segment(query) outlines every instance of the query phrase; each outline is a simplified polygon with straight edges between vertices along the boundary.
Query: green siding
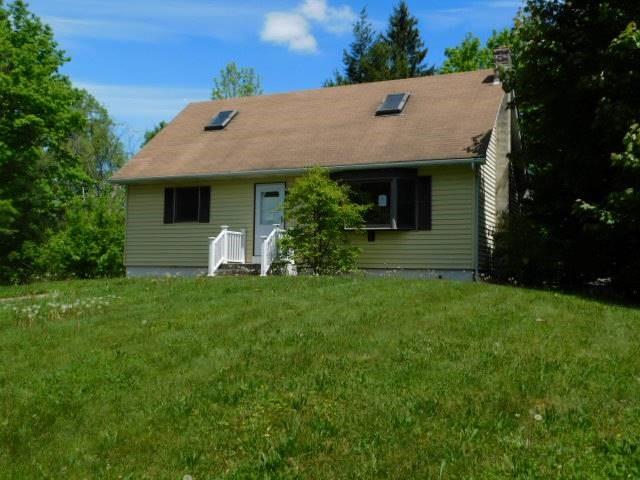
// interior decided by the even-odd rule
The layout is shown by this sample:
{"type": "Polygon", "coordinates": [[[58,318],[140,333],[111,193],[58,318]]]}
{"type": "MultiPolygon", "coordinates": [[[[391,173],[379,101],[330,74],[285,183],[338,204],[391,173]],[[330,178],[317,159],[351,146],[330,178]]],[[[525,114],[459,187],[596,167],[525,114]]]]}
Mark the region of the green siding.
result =
{"type": "Polygon", "coordinates": [[[250,258],[253,248],[254,183],[266,183],[287,182],[282,178],[225,180],[196,184],[211,186],[211,207],[209,224],[184,223],[172,224],[163,224],[164,188],[175,184],[129,186],[127,197],[127,218],[125,252],[125,266],[204,267],[208,262],[208,237],[218,235],[221,225],[227,225],[233,230],[245,229],[248,233],[246,251],[250,258]]]}
{"type": "Polygon", "coordinates": [[[390,269],[400,268],[415,269],[473,269],[473,225],[474,175],[471,166],[459,166],[457,167],[438,167],[421,169],[420,175],[432,175],[432,229],[428,231],[377,231],[375,242],[368,242],[366,234],[358,233],[353,235],[353,243],[362,249],[359,264],[361,268],[375,268],[390,269]]]}
{"type": "MultiPolygon", "coordinates": [[[[163,195],[165,184],[129,186],[127,198],[127,218],[125,260],[127,266],[188,267],[203,267],[207,265],[208,237],[218,235],[221,225],[228,225],[235,230],[244,228],[247,232],[247,253],[250,259],[253,249],[254,183],[292,182],[292,178],[247,178],[198,183],[212,185],[210,224],[163,224],[163,195]]],[[[468,269],[473,269],[473,224],[474,176],[471,166],[439,167],[420,169],[422,175],[432,175],[433,204],[432,217],[432,231],[377,231],[375,242],[367,242],[366,234],[356,233],[352,235],[352,241],[363,249],[360,261],[361,268],[468,269]]]]}

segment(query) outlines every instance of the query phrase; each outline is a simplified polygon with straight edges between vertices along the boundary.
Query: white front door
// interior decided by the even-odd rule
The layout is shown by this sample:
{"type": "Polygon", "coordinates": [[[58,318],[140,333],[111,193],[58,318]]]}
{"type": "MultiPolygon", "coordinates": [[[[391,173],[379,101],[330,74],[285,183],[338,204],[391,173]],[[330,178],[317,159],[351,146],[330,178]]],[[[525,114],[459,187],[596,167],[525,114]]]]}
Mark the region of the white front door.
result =
{"type": "Polygon", "coordinates": [[[273,184],[255,184],[255,203],[254,226],[254,256],[261,256],[262,236],[267,236],[273,231],[275,224],[279,224],[282,228],[283,216],[281,206],[284,200],[285,190],[285,183],[275,183],[273,184]]]}

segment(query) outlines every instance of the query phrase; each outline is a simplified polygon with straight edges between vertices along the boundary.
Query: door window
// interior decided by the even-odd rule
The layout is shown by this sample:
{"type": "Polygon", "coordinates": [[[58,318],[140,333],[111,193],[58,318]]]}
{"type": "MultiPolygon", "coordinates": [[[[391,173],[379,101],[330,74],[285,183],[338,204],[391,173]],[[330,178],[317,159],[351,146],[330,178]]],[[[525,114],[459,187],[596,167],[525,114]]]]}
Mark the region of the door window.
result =
{"type": "Polygon", "coordinates": [[[282,213],[280,209],[281,204],[279,191],[267,191],[265,192],[261,192],[260,211],[260,224],[267,225],[280,224],[282,221],[282,213]]]}

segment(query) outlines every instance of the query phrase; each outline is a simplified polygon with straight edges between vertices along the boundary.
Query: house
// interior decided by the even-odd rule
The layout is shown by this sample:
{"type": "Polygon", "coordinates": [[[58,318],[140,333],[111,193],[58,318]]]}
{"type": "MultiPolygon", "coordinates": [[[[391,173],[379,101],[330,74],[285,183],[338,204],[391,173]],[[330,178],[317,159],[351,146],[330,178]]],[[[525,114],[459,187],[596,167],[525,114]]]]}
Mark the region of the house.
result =
{"type": "Polygon", "coordinates": [[[358,267],[377,273],[400,271],[407,275],[470,279],[490,266],[494,231],[501,215],[509,210],[510,170],[508,155],[518,139],[514,112],[506,107],[509,99],[492,70],[397,80],[279,94],[191,103],[114,176],[111,181],[127,186],[125,261],[128,276],[214,273],[228,262],[262,264],[268,270],[283,220],[279,207],[289,187],[309,166],[326,166],[338,180],[349,183],[357,199],[375,206],[368,212],[366,231],[351,233],[351,240],[362,249],[358,267]]]}

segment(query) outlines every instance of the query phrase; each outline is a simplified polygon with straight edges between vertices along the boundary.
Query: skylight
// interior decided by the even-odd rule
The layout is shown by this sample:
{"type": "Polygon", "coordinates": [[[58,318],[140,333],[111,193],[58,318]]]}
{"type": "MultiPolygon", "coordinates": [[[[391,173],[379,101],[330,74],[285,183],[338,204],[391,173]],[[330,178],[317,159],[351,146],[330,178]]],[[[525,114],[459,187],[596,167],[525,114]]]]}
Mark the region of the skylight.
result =
{"type": "Polygon", "coordinates": [[[402,112],[405,105],[408,99],[409,95],[408,93],[395,93],[387,95],[382,105],[377,109],[376,114],[377,116],[398,114],[402,112]]]}
{"type": "Polygon", "coordinates": [[[209,124],[204,127],[204,131],[216,130],[220,130],[225,128],[226,126],[238,112],[237,110],[225,110],[219,112],[211,121],[209,124]]]}

